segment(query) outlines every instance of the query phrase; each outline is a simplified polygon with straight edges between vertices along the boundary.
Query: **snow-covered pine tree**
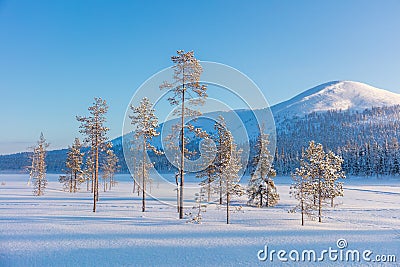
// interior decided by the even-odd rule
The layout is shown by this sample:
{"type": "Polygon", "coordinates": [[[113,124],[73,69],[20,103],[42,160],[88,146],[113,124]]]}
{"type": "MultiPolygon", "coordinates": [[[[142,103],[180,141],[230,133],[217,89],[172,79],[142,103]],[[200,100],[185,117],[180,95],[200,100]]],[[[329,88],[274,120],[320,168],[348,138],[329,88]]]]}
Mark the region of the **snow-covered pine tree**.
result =
{"type": "Polygon", "coordinates": [[[174,96],[167,98],[172,106],[182,106],[176,110],[175,115],[180,116],[180,125],[172,128],[173,135],[180,136],[180,157],[179,172],[180,178],[179,191],[180,197],[179,214],[179,218],[183,220],[184,210],[183,212],[184,180],[184,166],[185,154],[187,151],[185,147],[185,128],[187,128],[191,125],[185,125],[185,118],[190,116],[194,118],[202,114],[199,111],[194,109],[195,106],[203,104],[207,95],[206,93],[207,87],[200,84],[200,77],[203,71],[199,61],[194,56],[194,51],[186,52],[186,53],[182,50],[178,50],[176,56],[172,56],[171,59],[174,64],[173,68],[174,72],[173,81],[169,82],[165,81],[159,86],[161,90],[166,89],[172,92],[174,96]]]}
{"type": "Polygon", "coordinates": [[[84,165],[83,174],[84,180],[86,180],[87,186],[87,191],[91,191],[92,194],[94,190],[94,163],[92,154],[90,149],[87,156],[86,157],[85,167],[84,165]]]}
{"type": "Polygon", "coordinates": [[[395,138],[392,138],[390,148],[391,146],[390,153],[390,157],[392,161],[391,167],[390,170],[390,175],[398,175],[400,172],[400,166],[398,157],[399,151],[399,144],[397,138],[393,137],[395,138]]]}
{"type": "Polygon", "coordinates": [[[244,190],[239,183],[239,172],[242,168],[241,161],[241,156],[242,150],[237,148],[237,145],[233,141],[231,133],[228,130],[224,140],[230,148],[230,158],[228,164],[224,168],[223,173],[222,171],[223,186],[225,190],[226,204],[226,223],[229,224],[230,222],[230,205],[232,197],[236,196],[240,196],[244,194],[244,190]]]}
{"type": "Polygon", "coordinates": [[[131,122],[135,127],[135,138],[139,140],[139,143],[141,147],[142,154],[139,160],[141,175],[142,184],[141,182],[142,196],[142,212],[145,212],[145,205],[146,185],[149,181],[149,169],[154,165],[148,161],[147,152],[149,150],[153,151],[157,155],[161,155],[163,152],[158,151],[154,146],[150,144],[152,138],[159,135],[159,132],[157,132],[158,123],[158,119],[154,113],[153,105],[148,98],[143,98],[140,103],[138,107],[130,106],[131,110],[133,111],[133,115],[130,115],[131,122]]]}
{"type": "Polygon", "coordinates": [[[192,223],[201,224],[203,218],[202,214],[206,212],[207,205],[206,204],[205,189],[204,187],[200,187],[200,191],[197,193],[195,193],[195,204],[192,209],[196,212],[195,213],[191,212],[190,212],[186,214],[189,218],[187,222],[192,223]]]}
{"type": "Polygon", "coordinates": [[[310,169],[308,167],[306,162],[302,158],[300,161],[300,168],[296,168],[295,172],[292,175],[293,182],[290,188],[290,196],[295,198],[298,202],[296,206],[292,209],[288,211],[292,213],[299,211],[301,212],[301,225],[304,225],[304,219],[305,215],[313,219],[315,218],[314,213],[315,209],[314,200],[314,193],[313,182],[311,179],[311,174],[309,173],[310,169]]]}
{"type": "Polygon", "coordinates": [[[33,178],[33,188],[34,186],[33,194],[36,196],[40,196],[44,194],[44,191],[47,185],[46,172],[46,150],[49,145],[44,137],[42,132],[36,146],[33,149],[33,153],[31,157],[30,177],[31,181],[33,178]]]}
{"type": "Polygon", "coordinates": [[[216,146],[211,138],[206,138],[202,143],[201,163],[200,164],[203,170],[197,173],[196,177],[204,179],[199,183],[204,189],[207,193],[207,201],[210,202],[211,200],[212,188],[212,184],[215,179],[216,169],[215,162],[217,151],[216,146]]]}
{"type": "Polygon", "coordinates": [[[101,167],[102,171],[103,185],[104,189],[103,187],[104,192],[111,189],[115,184],[114,177],[115,172],[117,172],[120,167],[118,164],[118,157],[117,157],[112,149],[110,149],[106,151],[106,154],[103,163],[101,167]],[[107,179],[109,183],[109,186],[107,186],[107,179]]]}
{"type": "Polygon", "coordinates": [[[325,200],[331,200],[331,206],[333,202],[333,198],[343,195],[343,190],[342,183],[336,181],[340,178],[345,178],[345,176],[341,169],[341,165],[343,160],[332,152],[325,153],[322,145],[311,141],[308,148],[302,154],[302,158],[300,162],[300,169],[296,169],[293,178],[296,182],[292,185],[293,189],[293,194],[298,197],[299,187],[299,181],[294,178],[301,177],[301,197],[302,215],[304,210],[307,211],[307,215],[314,216],[314,212],[308,212],[309,210],[313,210],[317,212],[316,216],[319,222],[322,222],[322,209],[325,200]],[[308,202],[311,198],[313,203],[308,202]]]}
{"type": "Polygon", "coordinates": [[[66,165],[67,171],[68,176],[60,176],[59,182],[64,183],[64,188],[70,192],[78,192],[80,183],[82,183],[84,179],[83,176],[83,172],[81,168],[82,164],[83,158],[84,153],[81,153],[82,146],[80,142],[79,138],[75,138],[74,143],[69,148],[65,165],[66,165]]]}
{"type": "Polygon", "coordinates": [[[317,201],[318,217],[318,221],[322,223],[322,209],[325,200],[331,200],[331,206],[333,206],[333,199],[338,196],[343,196],[343,190],[342,183],[337,180],[341,178],[345,178],[344,172],[342,172],[342,167],[343,159],[332,152],[325,153],[322,145],[318,143],[316,144],[312,141],[311,141],[308,148],[305,152],[305,155],[310,164],[310,170],[313,174],[312,175],[314,182],[314,197],[317,201]]]}
{"type": "Polygon", "coordinates": [[[256,145],[257,152],[253,159],[253,169],[249,183],[247,193],[249,197],[248,204],[253,205],[260,207],[264,206],[268,207],[276,205],[279,200],[279,195],[276,187],[272,179],[272,178],[276,176],[276,172],[273,167],[273,157],[268,149],[269,141],[269,135],[264,133],[262,131],[258,137],[256,145]]]}
{"type": "Polygon", "coordinates": [[[215,160],[214,166],[215,170],[215,177],[214,181],[216,185],[215,191],[219,193],[219,204],[222,205],[223,203],[223,179],[222,175],[224,170],[228,164],[230,160],[231,152],[231,143],[229,143],[231,140],[231,135],[228,131],[225,120],[220,114],[217,119],[216,123],[214,124],[214,128],[216,131],[216,136],[215,140],[217,144],[217,154],[215,160]]]}
{"type": "Polygon", "coordinates": [[[217,184],[217,189],[220,194],[220,203],[222,203],[222,197],[225,196],[226,202],[226,223],[230,224],[230,208],[231,198],[234,196],[240,196],[244,194],[244,190],[239,183],[239,172],[242,168],[241,157],[242,150],[237,148],[237,146],[234,142],[231,132],[226,127],[225,121],[222,116],[220,116],[216,125],[215,124],[218,134],[218,140],[216,162],[217,179],[215,181],[217,184]]]}
{"type": "Polygon", "coordinates": [[[313,141],[311,141],[308,148],[305,151],[303,155],[307,161],[307,164],[303,165],[307,168],[308,173],[310,176],[310,180],[313,185],[313,191],[314,203],[318,212],[318,218],[319,222],[322,222],[322,211],[324,191],[326,189],[326,185],[323,174],[325,168],[327,167],[324,161],[325,153],[321,144],[317,144],[313,141]]]}
{"type": "Polygon", "coordinates": [[[130,140],[131,147],[130,145],[131,157],[133,158],[127,160],[126,164],[132,164],[129,166],[132,166],[131,170],[132,170],[131,176],[133,180],[133,189],[132,193],[135,194],[135,190],[137,192],[137,196],[140,196],[140,191],[141,193],[140,186],[140,180],[141,174],[139,171],[140,166],[139,165],[138,159],[140,156],[140,144],[138,139],[134,135],[131,141],[130,140]]]}
{"type": "Polygon", "coordinates": [[[342,166],[343,160],[340,156],[335,155],[333,152],[329,151],[329,152],[325,154],[325,159],[323,175],[324,175],[325,189],[323,196],[326,199],[331,199],[331,207],[335,206],[334,205],[334,198],[339,196],[343,196],[344,192],[343,191],[343,183],[337,180],[346,178],[345,174],[342,170],[342,166]]]}
{"type": "Polygon", "coordinates": [[[110,129],[105,126],[106,119],[105,115],[108,111],[108,107],[106,101],[101,98],[95,98],[93,105],[88,108],[90,116],[86,117],[76,116],[77,120],[81,123],[80,127],[80,132],[85,135],[84,143],[89,144],[90,146],[90,154],[92,158],[93,162],[93,212],[97,211],[96,210],[96,203],[99,198],[99,156],[100,152],[107,150],[108,146],[108,141],[107,133],[110,129]]]}

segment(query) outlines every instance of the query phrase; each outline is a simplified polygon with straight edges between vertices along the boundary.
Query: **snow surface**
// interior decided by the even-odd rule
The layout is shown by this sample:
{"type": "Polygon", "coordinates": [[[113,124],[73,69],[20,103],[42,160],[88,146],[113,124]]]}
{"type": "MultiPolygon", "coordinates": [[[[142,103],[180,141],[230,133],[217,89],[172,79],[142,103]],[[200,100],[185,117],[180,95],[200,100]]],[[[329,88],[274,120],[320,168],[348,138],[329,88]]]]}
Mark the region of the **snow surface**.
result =
{"type": "MultiPolygon", "coordinates": [[[[290,177],[279,177],[275,179],[281,199],[277,207],[260,209],[244,206],[242,211],[236,211],[231,214],[232,225],[225,225],[225,209],[213,204],[208,207],[201,225],[189,224],[182,220],[177,219],[176,207],[149,199],[147,213],[140,212],[141,203],[139,198],[132,194],[132,183],[128,175],[117,175],[118,185],[111,191],[105,193],[101,192],[97,213],[92,212],[92,198],[90,193],[84,192],[73,194],[62,191],[56,175],[49,175],[49,184],[45,195],[41,197],[32,197],[32,188],[27,186],[28,175],[14,175],[0,174],[0,266],[279,266],[283,264],[279,260],[261,262],[257,258],[257,253],[267,243],[270,249],[300,250],[307,249],[321,250],[336,247],[336,242],[340,237],[347,240],[349,249],[371,250],[376,254],[397,255],[397,262],[384,265],[364,262],[355,263],[333,262],[329,261],[300,263],[288,262],[288,266],[400,266],[400,178],[352,178],[345,181],[344,197],[336,200],[338,207],[325,209],[323,223],[307,220],[305,226],[300,226],[300,214],[291,214],[287,212],[296,202],[288,196],[290,177]]],[[[175,193],[169,189],[164,191],[165,198],[174,198],[175,193]]],[[[243,198],[234,200],[234,208],[245,202],[243,198]]]]}
{"type": "Polygon", "coordinates": [[[321,112],[335,109],[336,110],[348,110],[361,111],[369,108],[376,107],[399,105],[400,103],[400,94],[393,93],[387,90],[379,89],[363,83],[351,81],[333,81],[317,86],[302,93],[288,100],[273,106],[271,109],[274,115],[285,116],[290,117],[294,115],[300,116],[315,112],[321,112]]]}

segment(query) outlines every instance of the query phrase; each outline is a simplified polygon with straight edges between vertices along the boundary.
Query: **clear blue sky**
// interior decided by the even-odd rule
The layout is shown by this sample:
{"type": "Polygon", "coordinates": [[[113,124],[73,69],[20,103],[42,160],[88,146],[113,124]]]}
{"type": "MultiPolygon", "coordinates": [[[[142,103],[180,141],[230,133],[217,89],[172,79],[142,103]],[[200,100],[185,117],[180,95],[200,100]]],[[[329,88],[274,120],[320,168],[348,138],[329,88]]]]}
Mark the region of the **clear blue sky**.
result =
{"type": "Polygon", "coordinates": [[[318,84],[334,80],[356,80],[400,94],[400,1],[350,1],[345,0],[329,1],[118,1],[70,0],[66,1],[22,0],[9,1],[0,0],[0,111],[1,117],[0,154],[22,151],[36,142],[42,130],[53,148],[67,147],[78,134],[78,124],[74,115],[85,115],[95,95],[107,99],[110,106],[109,117],[110,137],[120,136],[126,107],[135,89],[154,73],[171,65],[170,58],[177,49],[194,50],[198,59],[225,63],[238,69],[250,77],[264,92],[270,104],[276,104],[318,84]]]}

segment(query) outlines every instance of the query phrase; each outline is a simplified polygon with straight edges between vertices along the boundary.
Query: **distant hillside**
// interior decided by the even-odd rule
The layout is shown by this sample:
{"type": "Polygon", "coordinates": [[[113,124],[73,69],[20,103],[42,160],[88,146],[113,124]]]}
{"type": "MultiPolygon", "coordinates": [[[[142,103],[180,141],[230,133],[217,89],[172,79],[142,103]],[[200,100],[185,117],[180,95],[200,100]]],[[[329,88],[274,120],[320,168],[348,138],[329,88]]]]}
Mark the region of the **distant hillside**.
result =
{"type": "MultiPolygon", "coordinates": [[[[5,171],[20,172],[25,170],[27,166],[30,166],[30,158],[31,152],[22,152],[24,153],[19,153],[8,155],[0,155],[0,170],[4,172],[5,171]]],[[[58,173],[62,172],[65,168],[65,163],[67,156],[67,149],[63,149],[59,150],[52,150],[47,152],[46,158],[47,170],[51,173],[58,173]]]]}
{"type": "Polygon", "coordinates": [[[398,158],[400,155],[400,148],[398,142],[400,139],[400,105],[388,107],[379,107],[367,109],[361,112],[352,110],[340,111],[315,112],[301,117],[294,117],[279,122],[277,126],[277,147],[275,165],[278,170],[281,174],[290,174],[299,164],[302,148],[307,147],[310,140],[314,140],[324,145],[325,148],[331,150],[343,157],[345,161],[343,166],[345,171],[349,174],[370,176],[371,175],[398,175],[400,172],[398,158]]]}
{"type": "MultiPolygon", "coordinates": [[[[307,146],[310,139],[322,143],[326,149],[329,149],[340,155],[345,159],[344,168],[348,173],[358,175],[387,174],[396,175],[400,172],[400,168],[397,159],[400,154],[399,146],[397,142],[400,137],[400,95],[357,82],[345,81],[336,81],[317,86],[271,108],[276,125],[277,145],[275,164],[278,173],[285,174],[290,174],[299,164],[302,148],[307,146]]],[[[232,130],[234,136],[239,135],[236,139],[239,144],[246,141],[239,137],[241,132],[246,131],[250,139],[250,148],[253,145],[259,130],[255,114],[266,110],[239,110],[226,112],[214,112],[206,114],[195,123],[212,134],[214,121],[219,115],[223,116],[227,122],[239,119],[243,124],[232,130]]],[[[29,164],[28,152],[10,155],[0,156],[0,171],[9,170],[18,171],[29,164]]],[[[49,151],[47,158],[49,172],[60,172],[65,168],[66,150],[49,151]]],[[[127,165],[124,160],[122,148],[122,137],[112,140],[115,152],[119,158],[122,172],[128,172],[127,165]]],[[[150,155],[159,171],[166,172],[173,170],[165,156],[157,157],[150,155]]],[[[157,137],[153,142],[156,147],[161,148],[161,137],[157,137]]],[[[168,128],[175,121],[171,121],[159,126],[168,128]]],[[[265,121],[267,129],[274,124],[270,121],[265,121]]],[[[197,148],[197,141],[190,143],[193,149],[197,148]]]]}
{"type": "Polygon", "coordinates": [[[284,117],[289,118],[293,116],[301,116],[316,112],[324,112],[330,110],[340,110],[344,111],[348,110],[355,111],[362,111],[374,107],[379,107],[400,105],[400,94],[393,93],[385,90],[376,88],[369,85],[358,82],[348,81],[335,81],[323,84],[310,89],[288,100],[273,106],[271,109],[276,118],[280,118],[284,117]]]}

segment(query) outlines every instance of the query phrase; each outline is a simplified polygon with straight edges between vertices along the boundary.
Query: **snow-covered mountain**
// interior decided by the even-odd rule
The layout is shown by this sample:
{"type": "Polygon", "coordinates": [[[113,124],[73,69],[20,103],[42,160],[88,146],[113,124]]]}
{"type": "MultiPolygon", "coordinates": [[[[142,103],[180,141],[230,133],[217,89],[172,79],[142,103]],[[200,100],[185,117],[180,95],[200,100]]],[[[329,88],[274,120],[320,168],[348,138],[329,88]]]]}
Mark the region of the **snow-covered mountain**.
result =
{"type": "MultiPolygon", "coordinates": [[[[374,135],[367,137],[376,140],[391,140],[394,136],[400,140],[400,122],[398,128],[394,126],[399,121],[400,107],[395,107],[391,110],[387,110],[382,113],[372,110],[373,107],[379,107],[400,105],[400,95],[358,82],[346,81],[334,81],[314,87],[288,100],[270,107],[275,121],[278,146],[288,151],[290,146],[295,154],[298,149],[293,148],[293,142],[299,147],[305,146],[310,139],[321,142],[326,141],[331,149],[341,145],[337,141],[344,142],[349,139],[348,133],[355,133],[360,136],[364,136],[366,131],[374,135]],[[307,119],[303,116],[315,112],[322,113],[332,109],[339,110],[350,110],[362,112],[367,109],[362,119],[350,114],[339,115],[333,119],[315,116],[307,119]],[[332,127],[339,127],[335,138],[340,140],[331,140],[325,135],[327,126],[332,132],[332,127]],[[389,123],[393,123],[382,133],[383,126],[389,123]],[[365,122],[374,129],[366,129],[365,122]],[[380,130],[379,134],[373,132],[375,128],[380,130]],[[315,128],[307,129],[311,126],[315,128]],[[341,124],[345,123],[346,127],[341,124]]],[[[214,121],[222,114],[228,126],[233,125],[230,129],[238,143],[248,139],[254,140],[259,132],[256,116],[262,119],[267,132],[273,133],[275,129],[271,116],[267,116],[264,109],[258,110],[244,110],[213,112],[204,114],[194,125],[199,126],[211,133],[214,128],[214,121]],[[242,132],[246,132],[247,138],[242,138],[242,132]]],[[[19,170],[24,166],[29,165],[28,153],[20,153],[11,155],[0,156],[0,170],[19,170]]],[[[49,162],[48,169],[54,172],[60,172],[63,168],[66,155],[65,150],[55,150],[48,153],[49,162]]],[[[122,138],[118,137],[112,141],[115,149],[122,160],[122,138]]],[[[167,131],[175,121],[169,121],[164,124],[160,125],[160,129],[164,127],[167,131]]],[[[153,140],[154,146],[161,147],[161,135],[153,140]]]]}
{"type": "Polygon", "coordinates": [[[400,103],[400,94],[393,93],[382,89],[379,89],[363,83],[351,81],[333,81],[314,87],[288,100],[273,106],[271,109],[275,117],[291,117],[295,115],[299,116],[308,114],[314,112],[322,112],[330,110],[354,110],[361,111],[368,108],[377,107],[399,105],[400,103]]]}

